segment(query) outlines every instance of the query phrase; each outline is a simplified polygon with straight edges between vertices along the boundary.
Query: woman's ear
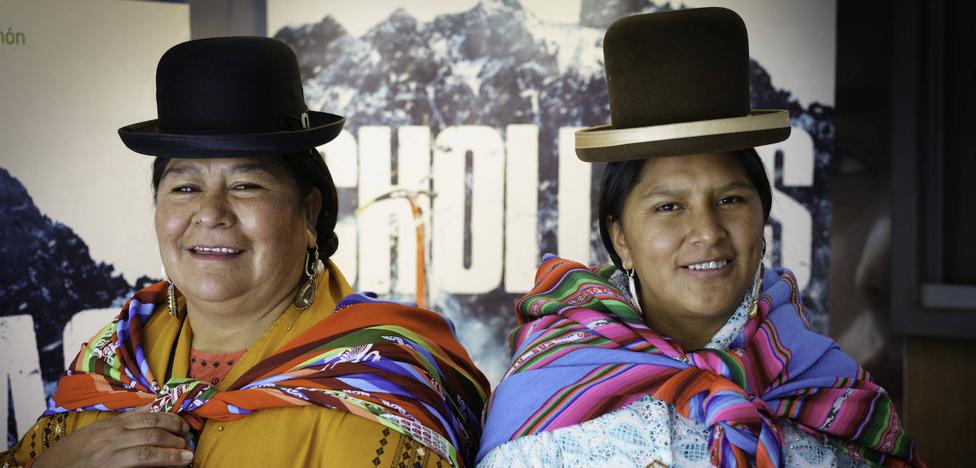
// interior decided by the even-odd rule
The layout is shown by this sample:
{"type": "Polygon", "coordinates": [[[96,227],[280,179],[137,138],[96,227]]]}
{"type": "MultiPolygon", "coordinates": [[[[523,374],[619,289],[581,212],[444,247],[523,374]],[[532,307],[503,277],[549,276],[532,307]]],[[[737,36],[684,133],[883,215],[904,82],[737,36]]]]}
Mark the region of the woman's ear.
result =
{"type": "Polygon", "coordinates": [[[611,241],[616,252],[621,260],[621,265],[627,270],[634,268],[633,263],[626,240],[621,221],[608,218],[608,224],[611,241]]]}
{"type": "Polygon", "coordinates": [[[307,248],[314,248],[317,244],[317,221],[322,208],[322,196],[321,191],[317,188],[313,188],[311,192],[306,196],[305,205],[305,220],[307,236],[307,248]]]}

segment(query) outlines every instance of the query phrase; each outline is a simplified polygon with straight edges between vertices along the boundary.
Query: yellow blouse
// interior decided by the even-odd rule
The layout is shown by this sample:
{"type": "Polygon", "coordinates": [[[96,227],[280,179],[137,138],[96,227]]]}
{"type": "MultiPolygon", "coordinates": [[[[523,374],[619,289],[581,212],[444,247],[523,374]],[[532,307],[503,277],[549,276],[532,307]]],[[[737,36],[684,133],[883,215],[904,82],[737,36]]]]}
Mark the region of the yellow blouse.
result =
{"type": "MultiPolygon", "coordinates": [[[[349,413],[313,406],[265,409],[231,422],[207,421],[199,436],[194,454],[193,467],[290,466],[322,467],[327,466],[450,466],[449,462],[410,438],[374,422],[349,413]]],[[[329,261],[327,270],[317,277],[319,291],[312,307],[300,312],[291,305],[248,349],[217,387],[224,391],[249,369],[333,311],[339,300],[353,291],[333,262],[329,261]]],[[[146,324],[144,344],[153,375],[165,376],[171,352],[174,356],[171,377],[187,377],[189,370],[189,356],[192,336],[188,320],[177,320],[161,308],[146,324]]],[[[0,454],[0,467],[23,466],[65,435],[98,420],[114,416],[115,412],[85,411],[42,417],[13,448],[0,454]]]]}

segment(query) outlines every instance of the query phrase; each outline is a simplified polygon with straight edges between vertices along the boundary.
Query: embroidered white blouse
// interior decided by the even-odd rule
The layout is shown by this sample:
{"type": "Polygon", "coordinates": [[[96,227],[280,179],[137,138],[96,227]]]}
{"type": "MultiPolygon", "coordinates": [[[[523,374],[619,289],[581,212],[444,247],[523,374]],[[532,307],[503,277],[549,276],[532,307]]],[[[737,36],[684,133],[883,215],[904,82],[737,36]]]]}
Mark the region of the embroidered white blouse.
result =
{"type": "MultiPolygon", "coordinates": [[[[624,467],[696,467],[711,466],[708,448],[708,430],[706,426],[684,418],[678,414],[674,406],[645,395],[630,405],[583,423],[512,440],[493,449],[477,465],[482,468],[507,467],[603,466],[624,467]]],[[[785,467],[860,467],[865,465],[849,456],[847,452],[790,425],[783,427],[785,467]]],[[[713,349],[727,349],[741,333],[748,319],[752,287],[742,303],[705,347],[713,349]]],[[[626,275],[619,271],[610,278],[610,282],[629,295],[626,275]]]]}

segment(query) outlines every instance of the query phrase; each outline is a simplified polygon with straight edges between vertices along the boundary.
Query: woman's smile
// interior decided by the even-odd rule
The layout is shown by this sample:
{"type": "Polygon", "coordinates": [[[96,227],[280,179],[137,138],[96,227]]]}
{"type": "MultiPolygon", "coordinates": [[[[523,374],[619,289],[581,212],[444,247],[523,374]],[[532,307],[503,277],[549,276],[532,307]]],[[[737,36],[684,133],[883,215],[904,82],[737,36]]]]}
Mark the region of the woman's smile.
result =
{"type": "Polygon", "coordinates": [[[734,265],[734,261],[727,258],[716,258],[698,261],[681,266],[680,268],[689,274],[696,278],[703,279],[707,279],[724,278],[731,274],[734,265]]]}
{"type": "Polygon", "coordinates": [[[236,259],[246,252],[246,250],[218,245],[200,245],[187,249],[194,259],[208,261],[228,261],[236,259]]]}

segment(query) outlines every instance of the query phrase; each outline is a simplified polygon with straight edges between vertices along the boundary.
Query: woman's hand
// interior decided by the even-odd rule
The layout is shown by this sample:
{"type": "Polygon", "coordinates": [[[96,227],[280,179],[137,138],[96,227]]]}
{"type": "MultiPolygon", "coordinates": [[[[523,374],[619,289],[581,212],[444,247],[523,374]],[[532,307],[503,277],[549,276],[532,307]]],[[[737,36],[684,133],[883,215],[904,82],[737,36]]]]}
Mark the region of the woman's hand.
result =
{"type": "Polygon", "coordinates": [[[185,466],[192,461],[192,452],[186,449],[186,442],[183,437],[189,430],[188,424],[180,417],[172,413],[150,413],[143,410],[135,410],[128,413],[98,421],[73,432],[47,449],[31,465],[36,468],[53,467],[92,467],[185,466]]]}

